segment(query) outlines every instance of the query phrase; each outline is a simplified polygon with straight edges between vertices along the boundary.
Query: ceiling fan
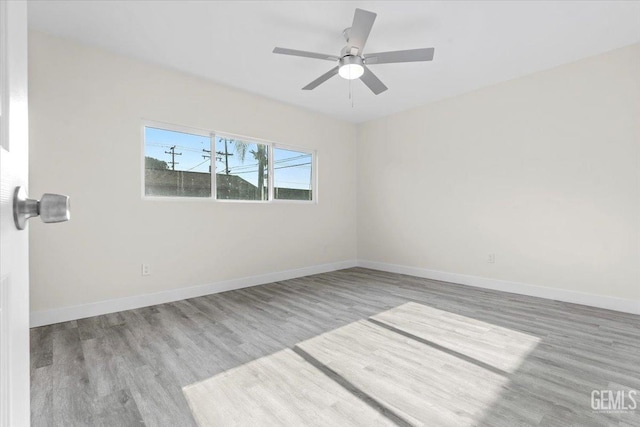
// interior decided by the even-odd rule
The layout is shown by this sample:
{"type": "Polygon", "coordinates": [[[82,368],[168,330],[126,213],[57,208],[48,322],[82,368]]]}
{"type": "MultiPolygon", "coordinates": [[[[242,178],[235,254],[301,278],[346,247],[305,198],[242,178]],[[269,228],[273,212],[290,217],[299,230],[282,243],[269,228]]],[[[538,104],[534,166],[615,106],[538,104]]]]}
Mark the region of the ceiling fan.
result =
{"type": "Polygon", "coordinates": [[[305,57],[338,62],[336,66],[301,89],[306,90],[312,90],[332,77],[337,74],[346,79],[351,80],[359,78],[376,96],[388,89],[369,69],[367,65],[380,64],[425,61],[433,60],[434,48],[426,48],[384,52],[378,53],[364,54],[363,51],[377,14],[372,12],[356,8],[352,25],[342,32],[348,44],[341,51],[340,56],[330,55],[278,47],[274,48],[273,53],[305,57]]]}

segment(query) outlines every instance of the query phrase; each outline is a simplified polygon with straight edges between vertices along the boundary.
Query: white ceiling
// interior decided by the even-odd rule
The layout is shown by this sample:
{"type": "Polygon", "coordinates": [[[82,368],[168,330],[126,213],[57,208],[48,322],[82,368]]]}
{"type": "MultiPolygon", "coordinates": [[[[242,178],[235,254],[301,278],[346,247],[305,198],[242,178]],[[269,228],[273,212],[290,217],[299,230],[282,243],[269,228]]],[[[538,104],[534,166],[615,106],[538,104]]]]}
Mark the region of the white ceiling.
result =
{"type": "Polygon", "coordinates": [[[640,41],[640,1],[461,1],[457,2],[381,1],[274,1],[252,2],[228,1],[49,1],[29,2],[30,28],[73,39],[133,57],[167,66],[288,103],[354,122],[361,122],[441,99],[640,41]],[[434,62],[372,65],[371,69],[390,89],[376,97],[359,81],[351,82],[352,100],[349,99],[349,82],[336,76],[313,91],[301,91],[302,87],[334,66],[327,61],[271,54],[273,47],[278,46],[337,55],[345,43],[341,30],[350,26],[356,6],[378,14],[365,51],[371,52],[435,46],[434,62]]]}

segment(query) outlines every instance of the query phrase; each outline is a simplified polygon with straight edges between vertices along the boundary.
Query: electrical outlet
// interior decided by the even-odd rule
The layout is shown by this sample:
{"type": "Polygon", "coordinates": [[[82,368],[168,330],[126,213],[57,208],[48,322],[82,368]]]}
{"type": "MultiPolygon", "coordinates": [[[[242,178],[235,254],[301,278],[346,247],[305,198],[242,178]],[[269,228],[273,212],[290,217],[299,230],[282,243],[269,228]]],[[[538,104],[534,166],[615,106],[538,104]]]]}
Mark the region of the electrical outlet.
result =
{"type": "Polygon", "coordinates": [[[487,262],[492,264],[495,263],[495,254],[491,253],[488,255],[488,259],[487,262]]]}
{"type": "Polygon", "coordinates": [[[151,274],[150,266],[147,264],[142,264],[142,274],[143,276],[147,276],[151,274]]]}

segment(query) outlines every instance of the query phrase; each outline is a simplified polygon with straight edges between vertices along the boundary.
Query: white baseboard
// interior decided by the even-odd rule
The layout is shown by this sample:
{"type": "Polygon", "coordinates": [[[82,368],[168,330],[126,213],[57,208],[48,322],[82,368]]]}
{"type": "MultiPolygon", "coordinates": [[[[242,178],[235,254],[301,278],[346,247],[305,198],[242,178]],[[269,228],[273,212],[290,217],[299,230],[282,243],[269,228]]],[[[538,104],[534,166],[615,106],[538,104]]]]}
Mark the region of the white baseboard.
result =
{"type": "Polygon", "coordinates": [[[584,305],[640,315],[640,300],[634,300],[586,293],[556,288],[552,288],[516,282],[439,271],[400,265],[363,260],[359,260],[357,266],[371,269],[454,283],[524,295],[584,305]]]}
{"type": "Polygon", "coordinates": [[[377,270],[495,290],[590,306],[640,315],[640,300],[633,300],[540,286],[516,282],[439,271],[407,266],[363,260],[352,260],[266,274],[149,294],[133,296],[62,308],[32,312],[30,316],[30,327],[36,327],[121,311],[144,307],[212,294],[338,270],[357,266],[377,270]]]}
{"type": "Polygon", "coordinates": [[[149,294],[114,299],[92,303],[49,310],[31,312],[30,319],[30,327],[36,327],[111,313],[165,303],[212,294],[264,284],[349,268],[357,266],[357,261],[353,260],[307,267],[230,280],[149,294]]]}

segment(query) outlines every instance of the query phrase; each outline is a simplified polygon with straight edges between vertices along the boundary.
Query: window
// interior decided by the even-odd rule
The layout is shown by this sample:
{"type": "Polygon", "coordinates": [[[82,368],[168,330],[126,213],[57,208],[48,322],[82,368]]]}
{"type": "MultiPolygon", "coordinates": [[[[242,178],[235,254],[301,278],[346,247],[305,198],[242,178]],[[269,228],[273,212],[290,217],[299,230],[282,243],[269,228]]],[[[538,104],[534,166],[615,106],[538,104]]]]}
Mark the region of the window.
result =
{"type": "Polygon", "coordinates": [[[247,201],[260,202],[293,201],[309,202],[315,200],[315,155],[313,151],[284,146],[256,139],[157,123],[147,122],[144,127],[144,164],[143,197],[172,199],[179,198],[197,198],[224,201],[247,201]]]}
{"type": "Polygon", "coordinates": [[[144,149],[145,157],[145,196],[176,197],[211,197],[211,139],[209,135],[187,133],[171,130],[149,127],[145,127],[145,145],[144,149]]]}
{"type": "Polygon", "coordinates": [[[223,136],[215,135],[216,184],[216,198],[220,200],[228,199],[235,200],[252,200],[265,201],[269,199],[269,178],[268,174],[269,166],[269,146],[265,144],[223,136]]]}
{"type": "Polygon", "coordinates": [[[312,174],[313,168],[313,153],[275,147],[273,167],[274,175],[274,199],[279,200],[313,200],[313,178],[312,174]]]}

